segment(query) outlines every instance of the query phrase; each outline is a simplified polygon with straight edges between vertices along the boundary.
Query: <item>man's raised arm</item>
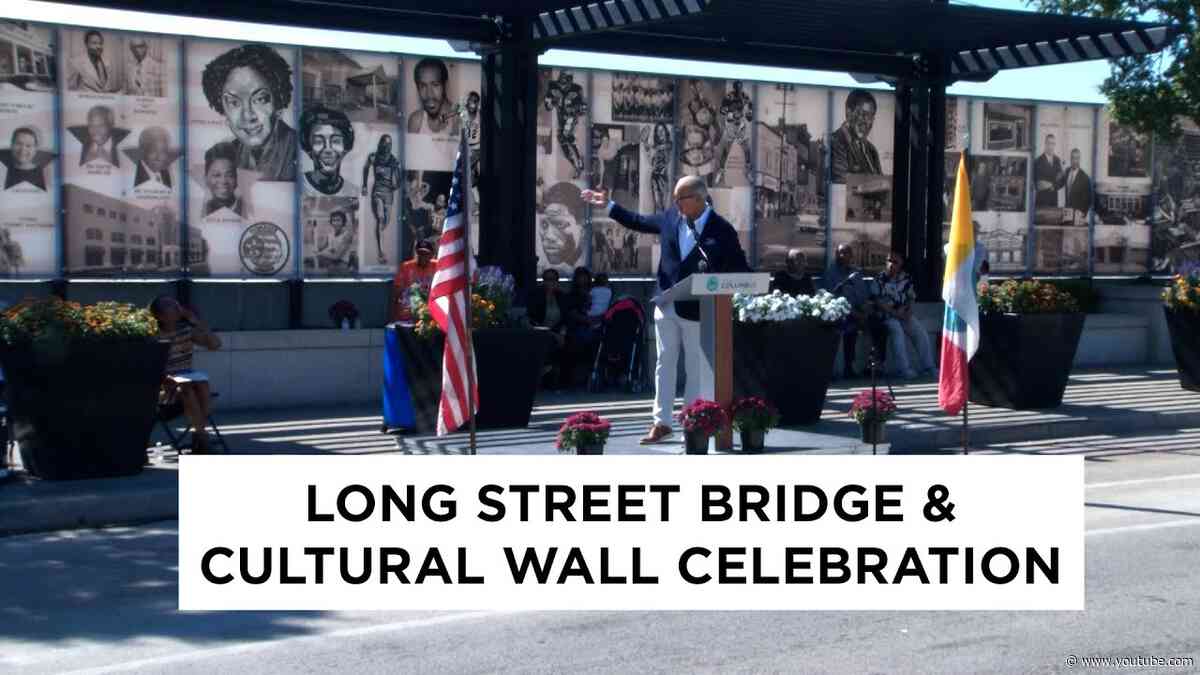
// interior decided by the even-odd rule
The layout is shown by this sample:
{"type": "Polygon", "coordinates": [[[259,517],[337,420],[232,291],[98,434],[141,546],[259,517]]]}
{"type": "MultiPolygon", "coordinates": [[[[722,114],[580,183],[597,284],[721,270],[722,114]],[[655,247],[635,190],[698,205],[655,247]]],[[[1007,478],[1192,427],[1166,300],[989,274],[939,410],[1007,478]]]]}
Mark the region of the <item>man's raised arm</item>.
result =
{"type": "Polygon", "coordinates": [[[636,231],[648,234],[661,235],[664,219],[662,214],[647,216],[630,211],[610,200],[607,191],[586,189],[581,192],[581,196],[586,202],[594,207],[605,209],[608,216],[623,226],[636,231]]]}

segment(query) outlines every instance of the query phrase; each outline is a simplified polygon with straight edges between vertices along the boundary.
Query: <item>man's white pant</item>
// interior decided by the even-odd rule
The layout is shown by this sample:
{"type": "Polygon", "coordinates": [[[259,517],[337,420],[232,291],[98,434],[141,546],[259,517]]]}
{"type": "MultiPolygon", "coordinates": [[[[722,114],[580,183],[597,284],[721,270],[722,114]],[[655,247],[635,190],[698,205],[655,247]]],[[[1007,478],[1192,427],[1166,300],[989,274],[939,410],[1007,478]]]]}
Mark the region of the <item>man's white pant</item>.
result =
{"type": "Polygon", "coordinates": [[[657,360],[656,367],[656,394],[653,412],[654,422],[669,428],[673,426],[673,406],[677,383],[678,362],[681,348],[685,353],[687,378],[685,389],[685,404],[690,403],[700,396],[700,373],[702,366],[702,357],[700,322],[678,318],[672,302],[665,310],[656,305],[654,312],[657,360]]]}

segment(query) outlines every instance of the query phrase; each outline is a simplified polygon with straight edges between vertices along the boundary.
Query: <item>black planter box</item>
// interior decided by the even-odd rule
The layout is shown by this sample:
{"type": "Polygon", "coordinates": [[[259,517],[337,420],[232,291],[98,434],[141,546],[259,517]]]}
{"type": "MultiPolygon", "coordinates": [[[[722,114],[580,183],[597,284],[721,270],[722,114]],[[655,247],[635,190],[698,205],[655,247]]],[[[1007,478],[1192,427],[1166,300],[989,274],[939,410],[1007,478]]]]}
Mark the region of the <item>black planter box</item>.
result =
{"type": "Polygon", "coordinates": [[[735,397],[762,396],[779,409],[782,425],[809,425],[819,421],[832,376],[838,346],[839,334],[836,327],[805,320],[778,322],[748,323],[735,322],[733,326],[733,373],[735,397]]]}
{"type": "Polygon", "coordinates": [[[1173,311],[1165,306],[1164,311],[1182,388],[1189,391],[1200,392],[1200,314],[1190,314],[1173,311]]]}
{"type": "Polygon", "coordinates": [[[970,363],[970,401],[984,405],[1018,410],[1052,408],[1061,404],[1076,353],[1086,315],[1082,313],[1073,314],[985,315],[980,316],[981,333],[979,349],[970,363]]]}
{"type": "MultiPolygon", "coordinates": [[[[480,429],[520,428],[528,425],[551,336],[545,331],[516,328],[495,328],[477,331],[473,334],[480,403],[475,425],[480,429]]],[[[399,345],[405,360],[405,371],[414,411],[416,433],[431,433],[436,431],[437,412],[441,394],[442,356],[445,336],[440,333],[430,339],[421,338],[407,327],[388,327],[398,332],[399,345]]]]}
{"type": "Polygon", "coordinates": [[[147,443],[154,423],[159,391],[170,343],[153,340],[131,340],[106,343],[76,344],[59,356],[25,347],[0,349],[0,359],[5,373],[12,438],[18,442],[22,461],[29,474],[45,479],[60,480],[124,476],[140,473],[145,463],[147,443]]]}

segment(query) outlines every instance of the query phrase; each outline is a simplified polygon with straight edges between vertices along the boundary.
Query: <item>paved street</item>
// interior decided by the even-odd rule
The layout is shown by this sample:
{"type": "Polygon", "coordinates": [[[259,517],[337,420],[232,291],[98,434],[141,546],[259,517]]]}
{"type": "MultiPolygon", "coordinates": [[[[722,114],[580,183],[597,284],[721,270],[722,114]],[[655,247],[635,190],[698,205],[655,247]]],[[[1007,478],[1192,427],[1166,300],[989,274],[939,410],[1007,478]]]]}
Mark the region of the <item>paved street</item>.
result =
{"type": "MultiPolygon", "coordinates": [[[[1067,656],[1193,657],[1192,667],[1157,672],[1200,672],[1200,494],[1200,451],[1195,446],[1164,452],[1101,450],[1087,455],[1087,612],[997,612],[625,613],[176,613],[176,530],[174,521],[139,527],[0,538],[0,671],[29,673],[94,672],[410,672],[577,671],[610,672],[671,671],[968,672],[1067,672],[1067,656]]],[[[1046,452],[1078,452],[1060,445],[1046,452]]]]}

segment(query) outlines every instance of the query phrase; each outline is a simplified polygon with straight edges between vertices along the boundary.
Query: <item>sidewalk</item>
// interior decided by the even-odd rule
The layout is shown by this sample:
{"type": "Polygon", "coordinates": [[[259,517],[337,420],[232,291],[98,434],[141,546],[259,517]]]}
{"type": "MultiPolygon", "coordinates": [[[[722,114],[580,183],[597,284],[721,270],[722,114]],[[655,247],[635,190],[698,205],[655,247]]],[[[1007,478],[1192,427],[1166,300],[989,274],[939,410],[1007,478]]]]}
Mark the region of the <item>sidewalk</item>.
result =
{"type": "MultiPolygon", "coordinates": [[[[1062,406],[1048,411],[1020,411],[971,406],[971,446],[974,451],[1009,453],[1113,453],[1200,450],[1200,396],[1180,389],[1174,370],[1150,369],[1080,371],[1073,375],[1062,406]]],[[[54,483],[20,477],[0,485],[0,534],[147,522],[174,518],[177,514],[177,455],[166,444],[154,453],[156,462],[141,475],[127,478],[54,483]]],[[[373,406],[216,413],[217,419],[233,454],[367,454],[402,452],[410,454],[454,454],[466,452],[466,434],[396,438],[382,433],[379,409],[373,406]]],[[[613,422],[613,433],[606,450],[609,454],[683,453],[679,432],[668,443],[641,447],[636,441],[648,426],[650,407],[648,395],[551,393],[540,396],[528,429],[479,431],[478,444],[481,454],[552,454],[557,427],[571,412],[594,409],[613,422]]],[[[887,426],[892,447],[880,446],[880,453],[955,452],[959,444],[960,419],[947,417],[937,407],[935,381],[894,382],[900,412],[887,426]]],[[[857,454],[872,451],[859,442],[857,425],[845,414],[855,394],[870,385],[861,381],[835,383],[829,392],[822,421],[810,427],[772,431],[767,438],[768,452],[795,454],[857,454]]],[[[153,440],[163,439],[157,429],[153,440]]]]}

